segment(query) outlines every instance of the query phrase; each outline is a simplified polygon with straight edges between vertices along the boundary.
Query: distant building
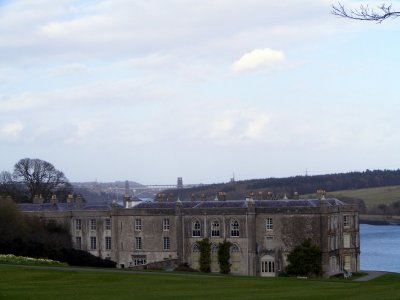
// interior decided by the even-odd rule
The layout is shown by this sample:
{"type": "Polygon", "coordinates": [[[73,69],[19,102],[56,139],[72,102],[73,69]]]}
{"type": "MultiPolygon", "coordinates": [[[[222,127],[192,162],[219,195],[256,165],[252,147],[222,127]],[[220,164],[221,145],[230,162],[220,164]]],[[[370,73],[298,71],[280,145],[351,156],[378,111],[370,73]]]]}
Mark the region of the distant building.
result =
{"type": "Polygon", "coordinates": [[[182,189],[184,186],[183,185],[183,181],[182,177],[178,177],[177,180],[177,187],[178,189],[182,189]]]}
{"type": "Polygon", "coordinates": [[[217,252],[218,244],[226,239],[232,243],[231,252],[231,272],[235,274],[255,276],[275,276],[287,266],[287,255],[296,246],[308,238],[322,250],[322,263],[324,275],[331,275],[347,270],[353,272],[359,271],[360,265],[359,256],[360,250],[359,235],[358,212],[355,206],[346,204],[336,199],[325,199],[322,195],[321,199],[306,200],[255,200],[251,199],[231,201],[202,201],[148,202],[133,202],[126,198],[125,207],[120,207],[115,204],[99,206],[80,204],[80,200],[69,198],[68,203],[57,203],[56,199],[52,199],[52,203],[19,204],[20,209],[26,214],[35,215],[65,223],[70,227],[75,247],[104,258],[109,258],[117,262],[119,268],[134,267],[172,260],[178,263],[187,263],[195,269],[199,268],[199,249],[196,242],[208,236],[212,244],[211,263],[211,272],[218,272],[217,252]]]}

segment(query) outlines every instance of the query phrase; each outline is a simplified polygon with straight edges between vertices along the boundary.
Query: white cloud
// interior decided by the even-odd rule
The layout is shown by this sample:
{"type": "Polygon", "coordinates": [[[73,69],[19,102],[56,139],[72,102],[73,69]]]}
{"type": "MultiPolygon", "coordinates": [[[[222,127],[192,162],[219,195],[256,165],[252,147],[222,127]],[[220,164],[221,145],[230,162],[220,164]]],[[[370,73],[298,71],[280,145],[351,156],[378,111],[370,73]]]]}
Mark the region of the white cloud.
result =
{"type": "Polygon", "coordinates": [[[212,123],[208,131],[207,137],[221,143],[231,143],[233,144],[247,142],[254,142],[261,141],[266,138],[267,131],[267,127],[270,121],[270,116],[264,112],[258,112],[252,109],[248,109],[244,110],[231,110],[220,113],[212,123]]]}
{"type": "Polygon", "coordinates": [[[20,135],[24,128],[25,127],[23,123],[19,121],[13,121],[13,122],[3,125],[0,130],[1,136],[5,138],[12,139],[17,139],[20,135]]]}
{"type": "Polygon", "coordinates": [[[281,51],[273,50],[269,48],[262,49],[256,49],[243,55],[240,59],[233,63],[232,67],[235,72],[239,72],[250,71],[256,70],[264,68],[272,68],[283,63],[285,60],[285,54],[281,51]]]}

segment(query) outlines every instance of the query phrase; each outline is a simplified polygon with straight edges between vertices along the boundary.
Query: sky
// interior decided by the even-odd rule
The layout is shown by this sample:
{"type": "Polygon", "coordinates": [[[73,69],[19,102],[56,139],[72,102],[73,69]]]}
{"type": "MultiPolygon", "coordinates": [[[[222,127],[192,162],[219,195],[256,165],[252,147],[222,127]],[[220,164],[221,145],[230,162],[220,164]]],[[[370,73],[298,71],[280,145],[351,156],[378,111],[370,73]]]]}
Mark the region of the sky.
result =
{"type": "MultiPolygon", "coordinates": [[[[174,184],[179,176],[186,184],[226,182],[235,174],[235,180],[357,171],[400,168],[400,18],[387,20],[380,24],[341,19],[330,14],[332,1],[320,0],[150,0],[146,1],[126,0],[83,1],[61,0],[34,0],[0,1],[0,170],[12,171],[15,163],[25,157],[47,160],[63,172],[70,181],[100,181],[131,180],[145,184],[174,184]]],[[[362,2],[376,8],[381,2],[342,0],[346,7],[358,7],[362,2]]],[[[392,1],[393,7],[400,11],[400,1],[392,1]]]]}

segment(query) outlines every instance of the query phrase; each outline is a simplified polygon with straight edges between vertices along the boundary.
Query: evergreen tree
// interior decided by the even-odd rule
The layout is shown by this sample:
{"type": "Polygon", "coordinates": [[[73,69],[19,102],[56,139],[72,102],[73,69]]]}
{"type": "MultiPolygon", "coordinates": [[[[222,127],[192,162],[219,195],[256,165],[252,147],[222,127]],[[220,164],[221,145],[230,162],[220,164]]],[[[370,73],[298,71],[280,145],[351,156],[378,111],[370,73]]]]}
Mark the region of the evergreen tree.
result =
{"type": "Polygon", "coordinates": [[[286,271],[288,274],[305,276],[320,275],[322,271],[321,262],[321,250],[315,245],[313,245],[310,239],[306,239],[303,243],[296,247],[289,253],[288,258],[289,265],[286,267],[286,271]]]}

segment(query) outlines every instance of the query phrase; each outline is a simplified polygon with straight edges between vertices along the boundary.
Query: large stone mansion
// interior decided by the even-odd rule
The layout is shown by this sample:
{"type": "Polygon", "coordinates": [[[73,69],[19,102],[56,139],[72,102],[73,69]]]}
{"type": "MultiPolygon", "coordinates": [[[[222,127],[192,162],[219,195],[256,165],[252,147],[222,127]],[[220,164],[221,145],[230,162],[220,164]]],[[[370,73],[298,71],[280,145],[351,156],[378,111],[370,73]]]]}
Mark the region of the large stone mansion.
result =
{"type": "Polygon", "coordinates": [[[231,201],[222,200],[208,201],[182,201],[134,202],[126,198],[122,207],[114,203],[110,205],[92,205],[81,203],[80,199],[69,197],[67,203],[58,203],[54,197],[50,203],[41,203],[37,200],[32,204],[19,204],[20,209],[26,214],[31,214],[65,223],[69,226],[75,248],[85,250],[95,255],[115,261],[120,268],[133,267],[171,260],[175,260],[179,263],[188,263],[192,268],[199,269],[199,249],[196,243],[206,237],[212,242],[211,271],[218,272],[217,250],[219,243],[225,240],[231,242],[231,272],[235,274],[257,276],[275,276],[287,266],[287,255],[296,246],[308,238],[322,250],[322,265],[325,276],[347,271],[356,272],[360,269],[359,252],[360,254],[358,211],[356,207],[331,198],[327,199],[322,195],[316,199],[309,200],[289,199],[273,200],[256,200],[250,199],[231,201]]]}

